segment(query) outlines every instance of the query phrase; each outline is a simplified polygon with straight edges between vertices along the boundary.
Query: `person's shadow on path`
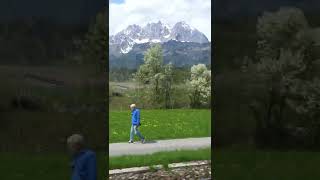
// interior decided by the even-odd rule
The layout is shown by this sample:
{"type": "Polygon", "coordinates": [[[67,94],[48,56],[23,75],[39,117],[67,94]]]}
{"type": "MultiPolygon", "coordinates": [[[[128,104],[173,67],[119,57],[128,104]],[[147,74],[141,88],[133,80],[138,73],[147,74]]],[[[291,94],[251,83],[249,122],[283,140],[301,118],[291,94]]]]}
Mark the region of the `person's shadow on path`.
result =
{"type": "Polygon", "coordinates": [[[153,140],[145,140],[144,144],[148,144],[157,143],[157,141],[153,140]]]}

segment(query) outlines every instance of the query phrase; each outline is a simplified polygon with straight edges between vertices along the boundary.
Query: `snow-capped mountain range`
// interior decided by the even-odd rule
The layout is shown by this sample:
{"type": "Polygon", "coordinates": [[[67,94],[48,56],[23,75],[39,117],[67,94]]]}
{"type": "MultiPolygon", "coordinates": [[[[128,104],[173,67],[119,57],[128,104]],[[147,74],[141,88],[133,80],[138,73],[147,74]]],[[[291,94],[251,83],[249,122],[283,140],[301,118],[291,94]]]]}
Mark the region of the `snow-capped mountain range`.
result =
{"type": "Polygon", "coordinates": [[[148,23],[146,26],[142,27],[138,25],[130,25],[125,29],[121,31],[116,34],[109,37],[109,45],[118,51],[122,54],[126,54],[126,53],[130,52],[135,44],[152,43],[162,43],[170,41],[168,40],[173,40],[183,42],[207,43],[209,42],[206,36],[200,31],[184,22],[185,21],[178,22],[172,27],[159,21],[156,23],[148,23]]]}

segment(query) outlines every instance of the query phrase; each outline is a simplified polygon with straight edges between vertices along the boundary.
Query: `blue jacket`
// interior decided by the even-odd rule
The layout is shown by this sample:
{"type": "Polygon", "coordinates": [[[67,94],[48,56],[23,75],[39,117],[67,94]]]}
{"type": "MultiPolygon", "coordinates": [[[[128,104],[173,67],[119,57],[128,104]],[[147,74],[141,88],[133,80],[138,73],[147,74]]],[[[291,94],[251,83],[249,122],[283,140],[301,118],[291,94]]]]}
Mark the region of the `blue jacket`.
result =
{"type": "Polygon", "coordinates": [[[140,110],[139,109],[135,109],[131,112],[132,118],[131,117],[132,123],[132,125],[139,125],[140,123],[140,110]]]}
{"type": "Polygon", "coordinates": [[[96,158],[96,157],[95,153],[89,150],[83,150],[73,157],[72,164],[72,180],[97,180],[96,158]]]}

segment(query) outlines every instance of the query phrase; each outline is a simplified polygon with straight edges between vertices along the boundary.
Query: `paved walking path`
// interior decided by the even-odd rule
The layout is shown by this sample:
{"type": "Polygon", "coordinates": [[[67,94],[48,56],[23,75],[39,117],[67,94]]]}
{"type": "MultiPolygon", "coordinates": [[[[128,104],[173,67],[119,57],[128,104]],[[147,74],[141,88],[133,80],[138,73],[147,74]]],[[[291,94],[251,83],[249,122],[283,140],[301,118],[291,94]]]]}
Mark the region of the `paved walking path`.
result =
{"type": "Polygon", "coordinates": [[[129,144],[128,142],[124,143],[115,143],[109,144],[109,156],[135,155],[150,154],[157,152],[164,151],[185,150],[193,150],[201,148],[206,148],[211,146],[211,137],[204,137],[202,138],[192,138],[180,139],[160,140],[156,141],[146,140],[145,144],[141,144],[140,142],[136,142],[133,144],[129,144]]]}

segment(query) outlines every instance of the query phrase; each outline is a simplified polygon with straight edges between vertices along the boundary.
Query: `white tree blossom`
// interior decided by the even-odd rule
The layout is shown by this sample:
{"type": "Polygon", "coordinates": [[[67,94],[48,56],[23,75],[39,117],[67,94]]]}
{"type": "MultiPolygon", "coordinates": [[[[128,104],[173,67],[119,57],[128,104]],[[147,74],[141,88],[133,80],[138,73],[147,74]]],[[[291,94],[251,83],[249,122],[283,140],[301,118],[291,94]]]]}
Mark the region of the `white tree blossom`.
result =
{"type": "Polygon", "coordinates": [[[207,67],[203,64],[200,64],[192,66],[191,71],[191,76],[189,84],[190,84],[190,92],[191,106],[196,107],[200,106],[201,105],[209,103],[211,96],[211,70],[208,70],[207,67]]]}

